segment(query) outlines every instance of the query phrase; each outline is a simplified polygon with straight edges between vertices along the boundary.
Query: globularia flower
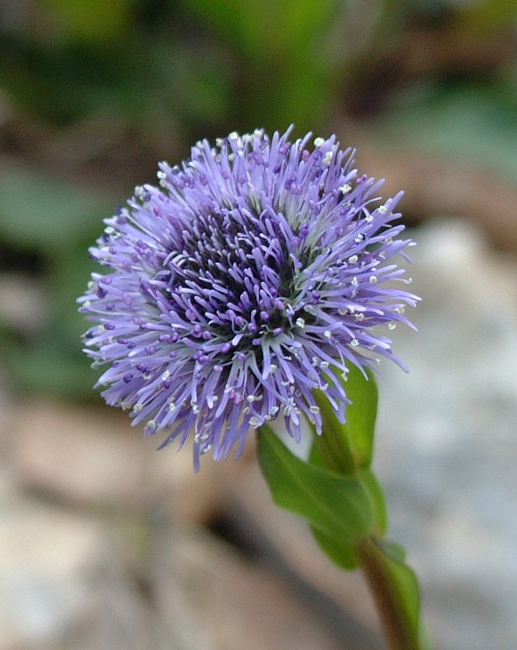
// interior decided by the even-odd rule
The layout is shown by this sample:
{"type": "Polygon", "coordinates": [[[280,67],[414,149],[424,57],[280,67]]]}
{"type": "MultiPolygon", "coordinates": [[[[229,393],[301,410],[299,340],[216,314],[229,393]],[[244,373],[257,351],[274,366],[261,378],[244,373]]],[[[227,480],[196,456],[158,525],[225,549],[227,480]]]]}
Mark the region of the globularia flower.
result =
{"type": "Polygon", "coordinates": [[[84,337],[95,365],[109,365],[99,381],[107,403],[131,410],[135,423],[146,421],[146,434],[167,429],[166,444],[176,438],[183,444],[192,431],[196,469],[200,455],[212,449],[215,460],[228,456],[235,444],[240,454],[248,431],[280,415],[293,438],[300,439],[302,414],[307,416],[321,433],[322,423],[313,390],[325,391],[342,421],[345,416],[346,386],[341,379],[350,363],[362,368],[385,356],[394,360],[389,339],[379,333],[377,325],[392,329],[397,322],[405,322],[404,305],[415,305],[416,297],[394,284],[404,281],[404,271],[390,261],[411,243],[398,238],[404,226],[391,223],[400,215],[394,212],[402,193],[382,203],[375,195],[381,184],[355,170],[350,150],[339,152],[335,137],[315,139],[309,147],[310,135],[290,144],[289,132],[269,138],[262,130],[249,135],[231,134],[213,147],[205,140],[193,147],[190,159],[179,166],[160,165],[159,186],[137,186],[134,197],[111,219],[91,256],[113,272],[93,275],[80,309],[96,323],[84,337]]]}

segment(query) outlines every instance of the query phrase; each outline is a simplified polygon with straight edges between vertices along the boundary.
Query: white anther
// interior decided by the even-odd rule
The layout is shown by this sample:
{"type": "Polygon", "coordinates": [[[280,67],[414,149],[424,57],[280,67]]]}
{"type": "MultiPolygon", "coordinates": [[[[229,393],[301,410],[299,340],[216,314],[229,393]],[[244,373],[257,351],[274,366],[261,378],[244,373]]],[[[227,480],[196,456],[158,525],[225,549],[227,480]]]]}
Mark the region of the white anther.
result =
{"type": "Polygon", "coordinates": [[[328,151],[325,155],[323,159],[323,164],[327,166],[330,166],[334,153],[333,155],[333,151],[328,151]]]}

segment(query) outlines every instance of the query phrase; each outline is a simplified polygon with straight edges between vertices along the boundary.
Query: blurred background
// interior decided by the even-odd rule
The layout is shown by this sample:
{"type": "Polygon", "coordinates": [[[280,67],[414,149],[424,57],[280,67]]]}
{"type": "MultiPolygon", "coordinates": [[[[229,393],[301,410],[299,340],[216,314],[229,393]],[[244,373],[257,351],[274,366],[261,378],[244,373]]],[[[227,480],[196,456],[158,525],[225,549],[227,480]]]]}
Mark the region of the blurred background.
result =
{"type": "Polygon", "coordinates": [[[255,465],[252,441],[244,460],[216,466],[207,462],[194,477],[188,450],[155,452],[156,444],[128,426],[127,417],[107,410],[92,389],[96,377],[81,349],[80,336],[87,327],[74,302],[85,290],[92,267],[87,250],[103,230],[102,220],[130,197],[136,184],[155,181],[158,161],[180,162],[198,139],[263,128],[282,131],[294,122],[294,136],[337,133],[342,145],[356,147],[360,172],[386,179],[385,196],[404,188],[403,217],[418,245],[413,256],[414,288],[425,299],[413,317],[421,333],[396,331],[397,350],[411,368],[409,376],[387,366],[380,381],[381,403],[377,468],[389,491],[393,539],[406,545],[423,582],[424,610],[437,650],[513,650],[517,645],[517,497],[515,424],[517,412],[517,0],[0,0],[0,513],[0,650],[123,649],[189,650],[383,648],[374,613],[359,575],[337,575],[318,553],[301,523],[274,509],[255,465]]]}

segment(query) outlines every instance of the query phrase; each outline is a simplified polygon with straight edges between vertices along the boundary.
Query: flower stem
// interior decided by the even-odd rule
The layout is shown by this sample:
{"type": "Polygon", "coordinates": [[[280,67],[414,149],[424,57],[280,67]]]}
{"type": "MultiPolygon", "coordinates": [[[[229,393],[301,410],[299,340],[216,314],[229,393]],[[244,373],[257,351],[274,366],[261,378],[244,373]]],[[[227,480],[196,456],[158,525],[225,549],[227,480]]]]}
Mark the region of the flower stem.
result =
{"type": "Polygon", "coordinates": [[[388,564],[386,556],[374,537],[370,536],[362,540],[358,545],[358,551],[361,561],[362,569],[373,597],[388,645],[388,650],[422,650],[415,630],[410,620],[410,616],[404,603],[399,589],[388,564]]]}

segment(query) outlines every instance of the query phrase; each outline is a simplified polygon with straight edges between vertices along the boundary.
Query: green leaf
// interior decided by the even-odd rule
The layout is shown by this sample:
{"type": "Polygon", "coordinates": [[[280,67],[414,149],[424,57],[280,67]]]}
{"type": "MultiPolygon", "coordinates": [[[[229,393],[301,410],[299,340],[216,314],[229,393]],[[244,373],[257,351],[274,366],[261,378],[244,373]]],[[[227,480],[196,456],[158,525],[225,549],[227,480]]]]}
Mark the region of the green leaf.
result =
{"type": "Polygon", "coordinates": [[[389,572],[391,581],[398,594],[400,606],[405,610],[405,619],[410,627],[413,638],[419,639],[420,635],[420,590],[416,576],[410,567],[394,556],[392,549],[390,544],[381,544],[381,547],[384,552],[386,560],[386,566],[389,572]]]}
{"type": "MultiPolygon", "coordinates": [[[[371,469],[359,471],[358,477],[370,498],[374,519],[373,534],[381,538],[386,532],[388,519],[386,503],[382,489],[371,469]]],[[[339,540],[326,536],[311,526],[314,537],[322,549],[337,565],[346,570],[356,569],[360,564],[355,545],[344,544],[339,540]]],[[[315,467],[326,468],[325,460],[322,456],[320,447],[317,443],[320,438],[316,436],[310,452],[309,461],[315,467]]]]}
{"type": "Polygon", "coordinates": [[[269,426],[263,425],[258,432],[258,449],[261,466],[276,504],[307,519],[311,525],[327,537],[338,540],[340,544],[349,545],[365,537],[372,530],[374,519],[371,501],[360,480],[311,465],[292,454],[269,426]]]}
{"type": "Polygon", "coordinates": [[[377,414],[378,393],[374,375],[370,370],[366,369],[367,379],[359,369],[352,365],[349,370],[346,383],[346,393],[352,403],[347,408],[346,412],[347,426],[354,456],[359,467],[366,468],[370,466],[372,460],[376,418],[377,414]]]}
{"type": "Polygon", "coordinates": [[[388,555],[395,561],[401,563],[405,563],[407,553],[404,547],[396,543],[389,541],[383,541],[382,545],[384,552],[388,555]]]}
{"type": "Polygon", "coordinates": [[[383,491],[375,475],[371,469],[366,469],[360,472],[362,483],[370,497],[374,514],[375,525],[374,532],[381,539],[387,531],[388,521],[387,507],[383,491]]]}
{"type": "Polygon", "coordinates": [[[351,366],[345,384],[346,393],[351,402],[346,409],[346,424],[341,423],[325,394],[320,391],[315,391],[315,398],[320,409],[323,421],[323,436],[329,439],[327,444],[333,446],[333,453],[339,456],[347,473],[352,473],[354,468],[368,468],[372,461],[378,398],[376,383],[372,371],[366,370],[367,378],[356,366],[351,366]]]}
{"type": "Polygon", "coordinates": [[[410,567],[405,563],[406,555],[406,550],[401,545],[388,541],[383,541],[379,543],[384,555],[387,559],[387,564],[391,579],[398,593],[401,602],[414,635],[418,640],[418,650],[431,650],[431,639],[428,630],[425,625],[421,615],[421,601],[419,584],[416,575],[410,567]]]}
{"type": "Polygon", "coordinates": [[[371,538],[362,541],[358,546],[358,554],[370,587],[375,596],[385,624],[392,646],[406,650],[423,650],[427,648],[421,624],[420,607],[420,591],[417,579],[413,571],[402,561],[400,547],[371,538]]]}
{"type": "Polygon", "coordinates": [[[319,546],[334,563],[341,568],[347,571],[354,570],[360,566],[360,561],[354,544],[347,544],[335,538],[324,534],[313,526],[311,526],[311,531],[319,546]]]}

